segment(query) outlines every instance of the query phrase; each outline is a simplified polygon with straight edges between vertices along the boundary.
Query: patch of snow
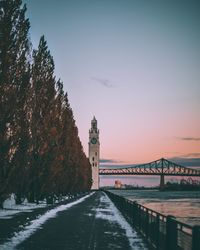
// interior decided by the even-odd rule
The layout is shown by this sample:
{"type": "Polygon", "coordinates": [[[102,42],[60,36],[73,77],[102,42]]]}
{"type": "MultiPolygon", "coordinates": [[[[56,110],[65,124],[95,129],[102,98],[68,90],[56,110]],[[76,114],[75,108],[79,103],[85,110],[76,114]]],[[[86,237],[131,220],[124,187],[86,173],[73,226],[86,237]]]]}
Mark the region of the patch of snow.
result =
{"type": "Polygon", "coordinates": [[[33,220],[30,225],[24,227],[24,230],[21,231],[16,233],[15,234],[9,241],[2,245],[0,245],[0,249],[3,250],[11,250],[15,249],[17,245],[18,245],[28,238],[44,224],[48,219],[56,217],[58,212],[60,212],[70,208],[73,206],[82,202],[89,197],[95,193],[93,192],[75,201],[65,205],[61,205],[55,208],[48,211],[43,215],[42,215],[37,219],[33,220]]]}
{"type": "Polygon", "coordinates": [[[28,201],[26,197],[23,202],[23,204],[28,204],[28,201]]]}
{"type": "Polygon", "coordinates": [[[15,194],[11,194],[10,197],[3,202],[3,209],[0,209],[0,219],[10,219],[15,215],[21,212],[30,212],[34,209],[40,208],[48,206],[45,200],[43,200],[39,201],[39,204],[33,203],[28,203],[28,200],[25,198],[22,204],[16,205],[15,198],[15,194]]]}
{"type": "Polygon", "coordinates": [[[31,203],[24,203],[26,204],[17,205],[13,204],[10,206],[4,207],[4,209],[0,209],[0,219],[7,219],[11,218],[15,215],[21,212],[30,212],[34,210],[32,209],[43,208],[41,207],[46,207],[47,205],[43,203],[39,204],[31,203]]]}
{"type": "Polygon", "coordinates": [[[21,212],[22,211],[14,210],[8,210],[0,209],[0,219],[9,219],[13,217],[13,215],[14,215],[21,212]]]}
{"type": "MultiPolygon", "coordinates": [[[[18,209],[16,210],[21,209],[19,210],[24,209],[31,209],[29,208],[33,209],[38,207],[38,204],[34,203],[29,203],[26,197],[23,202],[21,203],[23,204],[17,205],[15,199],[15,194],[13,193],[11,194],[10,194],[9,198],[6,199],[3,203],[3,208],[6,209],[18,209]]],[[[48,205],[47,204],[46,200],[41,200],[40,202],[39,200],[39,205],[44,206],[48,205]]],[[[62,201],[63,200],[66,200],[67,197],[63,197],[62,201]]]]}
{"type": "Polygon", "coordinates": [[[97,218],[109,221],[110,222],[115,222],[119,224],[121,228],[125,230],[126,235],[129,241],[129,246],[130,244],[131,249],[138,250],[140,249],[145,250],[147,249],[141,238],[139,236],[136,231],[133,230],[133,229],[125,219],[120,212],[106,194],[103,194],[105,195],[101,197],[101,202],[105,204],[106,204],[107,208],[105,209],[96,209],[96,218],[97,218]]]}
{"type": "Polygon", "coordinates": [[[3,203],[3,208],[9,209],[16,205],[15,199],[15,195],[12,193],[9,198],[6,199],[3,203]]]}
{"type": "MultiPolygon", "coordinates": [[[[0,209],[0,219],[10,219],[17,214],[21,212],[32,212],[34,208],[35,209],[40,208],[48,206],[46,200],[43,200],[39,201],[39,204],[33,203],[28,203],[28,201],[26,198],[21,205],[16,205],[15,200],[15,195],[13,194],[11,194],[9,198],[4,201],[3,205],[3,209],[0,209]]],[[[64,196],[59,202],[59,200],[55,202],[56,204],[62,201],[68,200],[69,198],[69,196],[64,196]]]]}
{"type": "Polygon", "coordinates": [[[94,215],[91,213],[86,213],[85,215],[90,217],[94,215]]]}

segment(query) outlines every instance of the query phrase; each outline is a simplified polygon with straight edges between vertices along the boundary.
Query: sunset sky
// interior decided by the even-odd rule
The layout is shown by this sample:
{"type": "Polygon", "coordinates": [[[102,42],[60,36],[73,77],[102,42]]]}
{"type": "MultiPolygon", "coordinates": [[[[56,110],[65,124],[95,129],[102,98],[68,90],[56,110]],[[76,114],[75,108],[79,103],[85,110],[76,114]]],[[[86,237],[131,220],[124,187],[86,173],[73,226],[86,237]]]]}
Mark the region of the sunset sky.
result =
{"type": "Polygon", "coordinates": [[[140,164],[163,157],[176,160],[184,164],[190,161],[189,165],[200,165],[200,11],[200,1],[170,0],[165,1],[155,0],[67,0],[24,0],[28,9],[27,15],[30,19],[31,25],[30,35],[35,49],[38,44],[40,36],[44,34],[51,52],[54,58],[56,70],[56,77],[63,81],[65,91],[67,91],[85,153],[88,154],[88,132],[91,120],[95,114],[100,132],[101,158],[105,164],[140,164]]]}

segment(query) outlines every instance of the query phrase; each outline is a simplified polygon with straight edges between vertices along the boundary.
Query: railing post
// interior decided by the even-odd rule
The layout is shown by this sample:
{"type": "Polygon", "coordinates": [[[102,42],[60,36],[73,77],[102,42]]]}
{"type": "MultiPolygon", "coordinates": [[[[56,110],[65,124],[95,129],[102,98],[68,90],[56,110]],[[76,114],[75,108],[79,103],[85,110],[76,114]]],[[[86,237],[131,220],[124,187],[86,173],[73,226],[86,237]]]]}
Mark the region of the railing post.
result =
{"type": "Polygon", "coordinates": [[[133,223],[137,228],[138,224],[138,208],[136,203],[134,201],[134,206],[133,204],[134,210],[133,223]]]}
{"type": "Polygon", "coordinates": [[[141,207],[138,203],[138,227],[141,232],[141,207]]]}
{"type": "Polygon", "coordinates": [[[155,228],[156,232],[154,233],[156,233],[155,237],[156,235],[155,239],[156,243],[155,242],[156,246],[156,249],[159,249],[160,241],[160,217],[158,213],[156,216],[156,223],[155,228]]]}
{"type": "Polygon", "coordinates": [[[200,248],[200,226],[194,226],[192,230],[192,250],[199,250],[200,248]]]}
{"type": "Polygon", "coordinates": [[[174,217],[169,215],[168,217],[167,215],[166,228],[166,250],[177,250],[177,235],[178,237],[177,230],[177,223],[174,218],[176,217],[174,217]]]}
{"type": "Polygon", "coordinates": [[[149,213],[148,209],[146,209],[145,214],[145,233],[148,240],[149,234],[149,213]]]}
{"type": "Polygon", "coordinates": [[[139,228],[139,211],[138,204],[135,203],[134,205],[135,207],[134,220],[134,222],[137,228],[139,228]]]}

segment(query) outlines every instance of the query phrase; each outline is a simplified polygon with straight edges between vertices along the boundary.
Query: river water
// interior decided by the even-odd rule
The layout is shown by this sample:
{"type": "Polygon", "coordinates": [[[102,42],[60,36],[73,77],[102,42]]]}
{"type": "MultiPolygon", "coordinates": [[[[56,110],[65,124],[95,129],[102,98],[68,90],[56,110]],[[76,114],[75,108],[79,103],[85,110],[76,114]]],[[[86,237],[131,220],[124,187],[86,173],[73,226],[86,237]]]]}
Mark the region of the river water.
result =
{"type": "Polygon", "coordinates": [[[200,191],[167,191],[161,192],[157,190],[109,190],[112,192],[119,195],[143,205],[144,206],[155,211],[165,215],[170,215],[175,216],[178,220],[191,225],[200,225],[200,191]]]}

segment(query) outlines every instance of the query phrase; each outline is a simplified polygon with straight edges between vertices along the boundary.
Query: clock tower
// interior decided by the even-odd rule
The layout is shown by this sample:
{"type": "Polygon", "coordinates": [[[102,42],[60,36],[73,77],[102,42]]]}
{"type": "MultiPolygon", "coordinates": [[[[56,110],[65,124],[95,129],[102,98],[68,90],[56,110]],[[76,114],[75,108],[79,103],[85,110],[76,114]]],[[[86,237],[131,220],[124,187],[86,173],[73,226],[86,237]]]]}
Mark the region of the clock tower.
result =
{"type": "Polygon", "coordinates": [[[99,188],[99,156],[100,150],[99,135],[99,131],[97,127],[97,121],[95,117],[94,117],[91,122],[91,127],[89,131],[89,159],[92,169],[92,185],[91,189],[96,190],[100,189],[99,188]]]}

